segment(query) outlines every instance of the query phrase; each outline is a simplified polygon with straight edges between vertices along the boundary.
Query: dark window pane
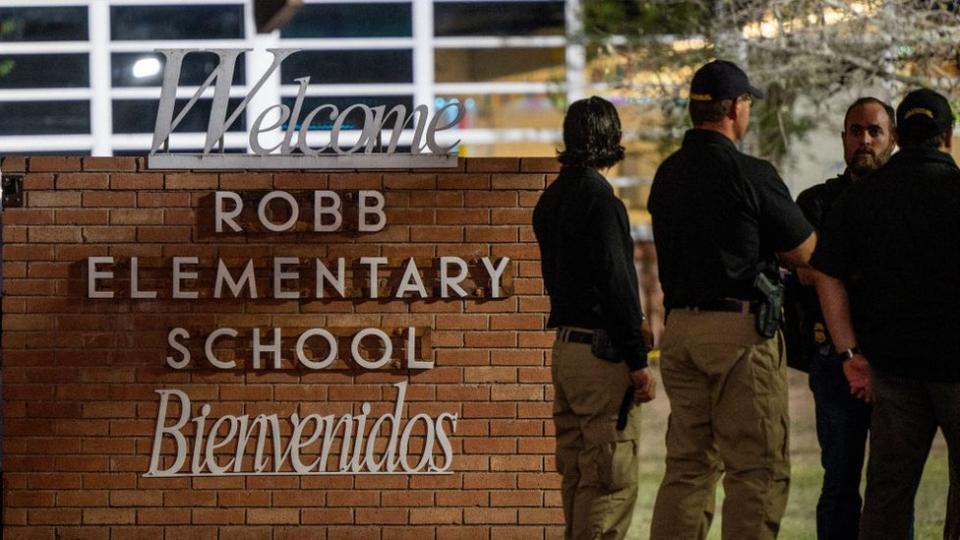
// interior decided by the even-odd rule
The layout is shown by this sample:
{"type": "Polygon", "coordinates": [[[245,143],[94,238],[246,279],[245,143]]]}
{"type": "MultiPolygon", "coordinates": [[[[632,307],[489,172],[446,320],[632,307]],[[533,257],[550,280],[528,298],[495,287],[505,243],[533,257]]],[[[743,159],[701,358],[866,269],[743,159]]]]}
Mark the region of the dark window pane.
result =
{"type": "Polygon", "coordinates": [[[310,75],[310,84],[377,83],[408,83],[413,81],[412,50],[345,50],[341,51],[325,50],[323,51],[302,51],[289,56],[281,66],[281,79],[284,84],[297,84],[294,79],[310,75]]]}
{"type": "Polygon", "coordinates": [[[81,6],[72,6],[70,7],[44,7],[0,8],[0,42],[29,41],[84,41],[88,39],[87,7],[81,6]]]}
{"type": "MultiPolygon", "coordinates": [[[[163,54],[148,52],[142,53],[114,53],[111,58],[112,72],[112,86],[117,87],[142,86],[161,86],[165,61],[163,54]]],[[[198,86],[203,83],[212,71],[219,66],[219,58],[215,53],[204,52],[185,55],[181,68],[180,85],[185,86],[198,86]]],[[[245,65],[244,56],[240,55],[235,64],[233,83],[239,85],[245,84],[245,65]]]]}
{"type": "MultiPolygon", "coordinates": [[[[408,116],[413,108],[413,96],[339,96],[337,97],[308,97],[304,99],[297,127],[299,129],[301,121],[307,117],[311,111],[322,105],[332,104],[341,112],[352,105],[357,104],[363,104],[373,107],[383,105],[388,113],[396,105],[406,106],[408,116]]],[[[311,121],[311,130],[331,130],[334,120],[329,119],[330,109],[325,109],[311,121]]],[[[362,126],[364,119],[363,111],[355,110],[349,114],[343,125],[343,129],[355,129],[362,126]]],[[[281,102],[292,109],[296,97],[284,97],[281,102]]],[[[392,116],[387,124],[392,126],[394,121],[392,116]]],[[[288,129],[285,124],[284,129],[288,129]]]]}
{"type": "Polygon", "coordinates": [[[538,82],[558,82],[564,80],[565,53],[563,48],[511,48],[507,49],[435,49],[435,82],[470,82],[493,81],[538,82]]]}
{"type": "Polygon", "coordinates": [[[0,88],[66,88],[89,87],[89,59],[86,53],[73,54],[10,54],[0,56],[0,88]]]}
{"type": "Polygon", "coordinates": [[[242,39],[244,35],[243,5],[179,5],[175,6],[111,6],[111,34],[113,40],[164,39],[242,39]]]}
{"type": "MultiPolygon", "coordinates": [[[[113,132],[118,133],[154,133],[158,104],[158,100],[142,99],[140,100],[114,100],[112,104],[113,120],[113,132]]],[[[190,132],[206,132],[208,124],[212,99],[200,99],[193,106],[174,131],[175,133],[190,132]]],[[[227,131],[246,131],[245,116],[245,111],[227,131]]],[[[225,119],[229,117],[242,100],[242,98],[230,98],[225,119]]],[[[175,119],[184,105],[190,100],[177,98],[173,118],[175,119]]]]}
{"type": "Polygon", "coordinates": [[[496,35],[563,35],[565,31],[564,2],[560,1],[541,1],[525,2],[434,2],[434,9],[435,36],[496,35]]]}
{"type": "Polygon", "coordinates": [[[344,3],[346,4],[309,4],[302,7],[286,27],[281,30],[282,37],[289,38],[367,37],[412,37],[411,5],[406,3],[392,3],[370,4],[344,3]]]}
{"type": "Polygon", "coordinates": [[[0,135],[35,135],[58,134],[90,134],[90,102],[85,101],[78,101],[6,102],[0,102],[0,135]]]}

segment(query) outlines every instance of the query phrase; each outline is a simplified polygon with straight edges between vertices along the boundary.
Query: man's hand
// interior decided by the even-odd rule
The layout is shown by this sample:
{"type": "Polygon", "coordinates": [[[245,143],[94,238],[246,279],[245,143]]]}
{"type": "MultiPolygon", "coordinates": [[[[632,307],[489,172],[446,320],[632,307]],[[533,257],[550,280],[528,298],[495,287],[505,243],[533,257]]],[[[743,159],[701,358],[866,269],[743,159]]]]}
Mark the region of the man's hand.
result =
{"type": "Polygon", "coordinates": [[[872,388],[869,375],[869,365],[865,357],[857,353],[850,359],[843,361],[842,366],[843,372],[847,380],[850,387],[850,392],[859,399],[863,399],[868,402],[872,401],[872,388]]]}
{"type": "Polygon", "coordinates": [[[634,399],[635,403],[641,403],[648,402],[654,399],[656,394],[656,381],[649,368],[644,368],[639,370],[631,371],[629,376],[634,387],[634,399]]]}

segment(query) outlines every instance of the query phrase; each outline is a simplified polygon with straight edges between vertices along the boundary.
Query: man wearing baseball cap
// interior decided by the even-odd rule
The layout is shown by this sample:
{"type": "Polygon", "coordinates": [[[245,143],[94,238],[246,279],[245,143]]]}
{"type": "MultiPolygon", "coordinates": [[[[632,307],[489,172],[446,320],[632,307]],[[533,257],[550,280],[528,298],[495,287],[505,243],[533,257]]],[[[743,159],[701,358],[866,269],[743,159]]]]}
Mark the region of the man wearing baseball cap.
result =
{"type": "Polygon", "coordinates": [[[838,355],[860,368],[858,376],[850,377],[850,392],[873,401],[866,493],[860,527],[860,539],[906,540],[912,537],[911,521],[914,498],[934,435],[939,427],[948,442],[950,466],[950,483],[944,539],[960,539],[960,283],[960,171],[950,154],[955,117],[945,97],[925,88],[910,92],[896,108],[899,151],[882,167],[846,191],[828,215],[812,262],[823,312],[838,355]]]}
{"type": "Polygon", "coordinates": [[[778,265],[805,266],[816,242],[812,229],[771,163],[741,153],[736,145],[747,132],[752,98],[762,98],[763,92],[751,85],[746,74],[732,62],[717,60],[700,67],[691,81],[689,110],[694,128],[686,132],[681,148],[662,163],[655,176],[648,203],[650,209],[667,320],[661,346],[661,373],[671,406],[667,436],[666,472],[658,493],[651,526],[651,540],[705,539],[714,513],[716,483],[724,474],[723,538],[740,540],[775,539],[787,501],[789,474],[786,368],[782,335],[777,325],[779,318],[778,290],[782,296],[778,265]]]}

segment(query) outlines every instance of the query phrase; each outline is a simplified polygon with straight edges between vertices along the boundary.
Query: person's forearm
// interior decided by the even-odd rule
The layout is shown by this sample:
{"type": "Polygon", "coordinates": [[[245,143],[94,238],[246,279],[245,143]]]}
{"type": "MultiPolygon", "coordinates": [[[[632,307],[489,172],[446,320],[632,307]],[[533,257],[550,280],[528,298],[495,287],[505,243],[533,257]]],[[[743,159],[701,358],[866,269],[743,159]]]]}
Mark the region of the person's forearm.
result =
{"type": "Polygon", "coordinates": [[[816,271],[809,267],[798,267],[795,271],[797,278],[801,285],[808,286],[810,287],[815,286],[815,277],[814,272],[816,271]]]}
{"type": "Polygon", "coordinates": [[[777,254],[781,265],[791,270],[799,268],[809,267],[809,262],[815,248],[816,247],[817,237],[816,233],[811,233],[806,239],[797,246],[786,252],[781,252],[777,254]]]}
{"type": "Polygon", "coordinates": [[[826,324],[835,347],[837,351],[843,351],[855,347],[857,343],[855,332],[851,321],[848,294],[842,281],[814,270],[816,288],[826,324]]]}

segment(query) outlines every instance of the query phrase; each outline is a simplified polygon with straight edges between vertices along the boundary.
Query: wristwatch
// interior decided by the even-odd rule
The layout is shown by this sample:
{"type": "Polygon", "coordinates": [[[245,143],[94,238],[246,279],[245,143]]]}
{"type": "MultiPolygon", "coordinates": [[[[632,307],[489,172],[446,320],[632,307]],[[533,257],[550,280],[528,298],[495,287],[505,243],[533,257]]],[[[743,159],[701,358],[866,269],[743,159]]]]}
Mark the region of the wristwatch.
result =
{"type": "Polygon", "coordinates": [[[839,352],[838,351],[838,356],[841,361],[842,362],[850,359],[857,355],[862,354],[858,346],[854,346],[850,348],[839,352]]]}

